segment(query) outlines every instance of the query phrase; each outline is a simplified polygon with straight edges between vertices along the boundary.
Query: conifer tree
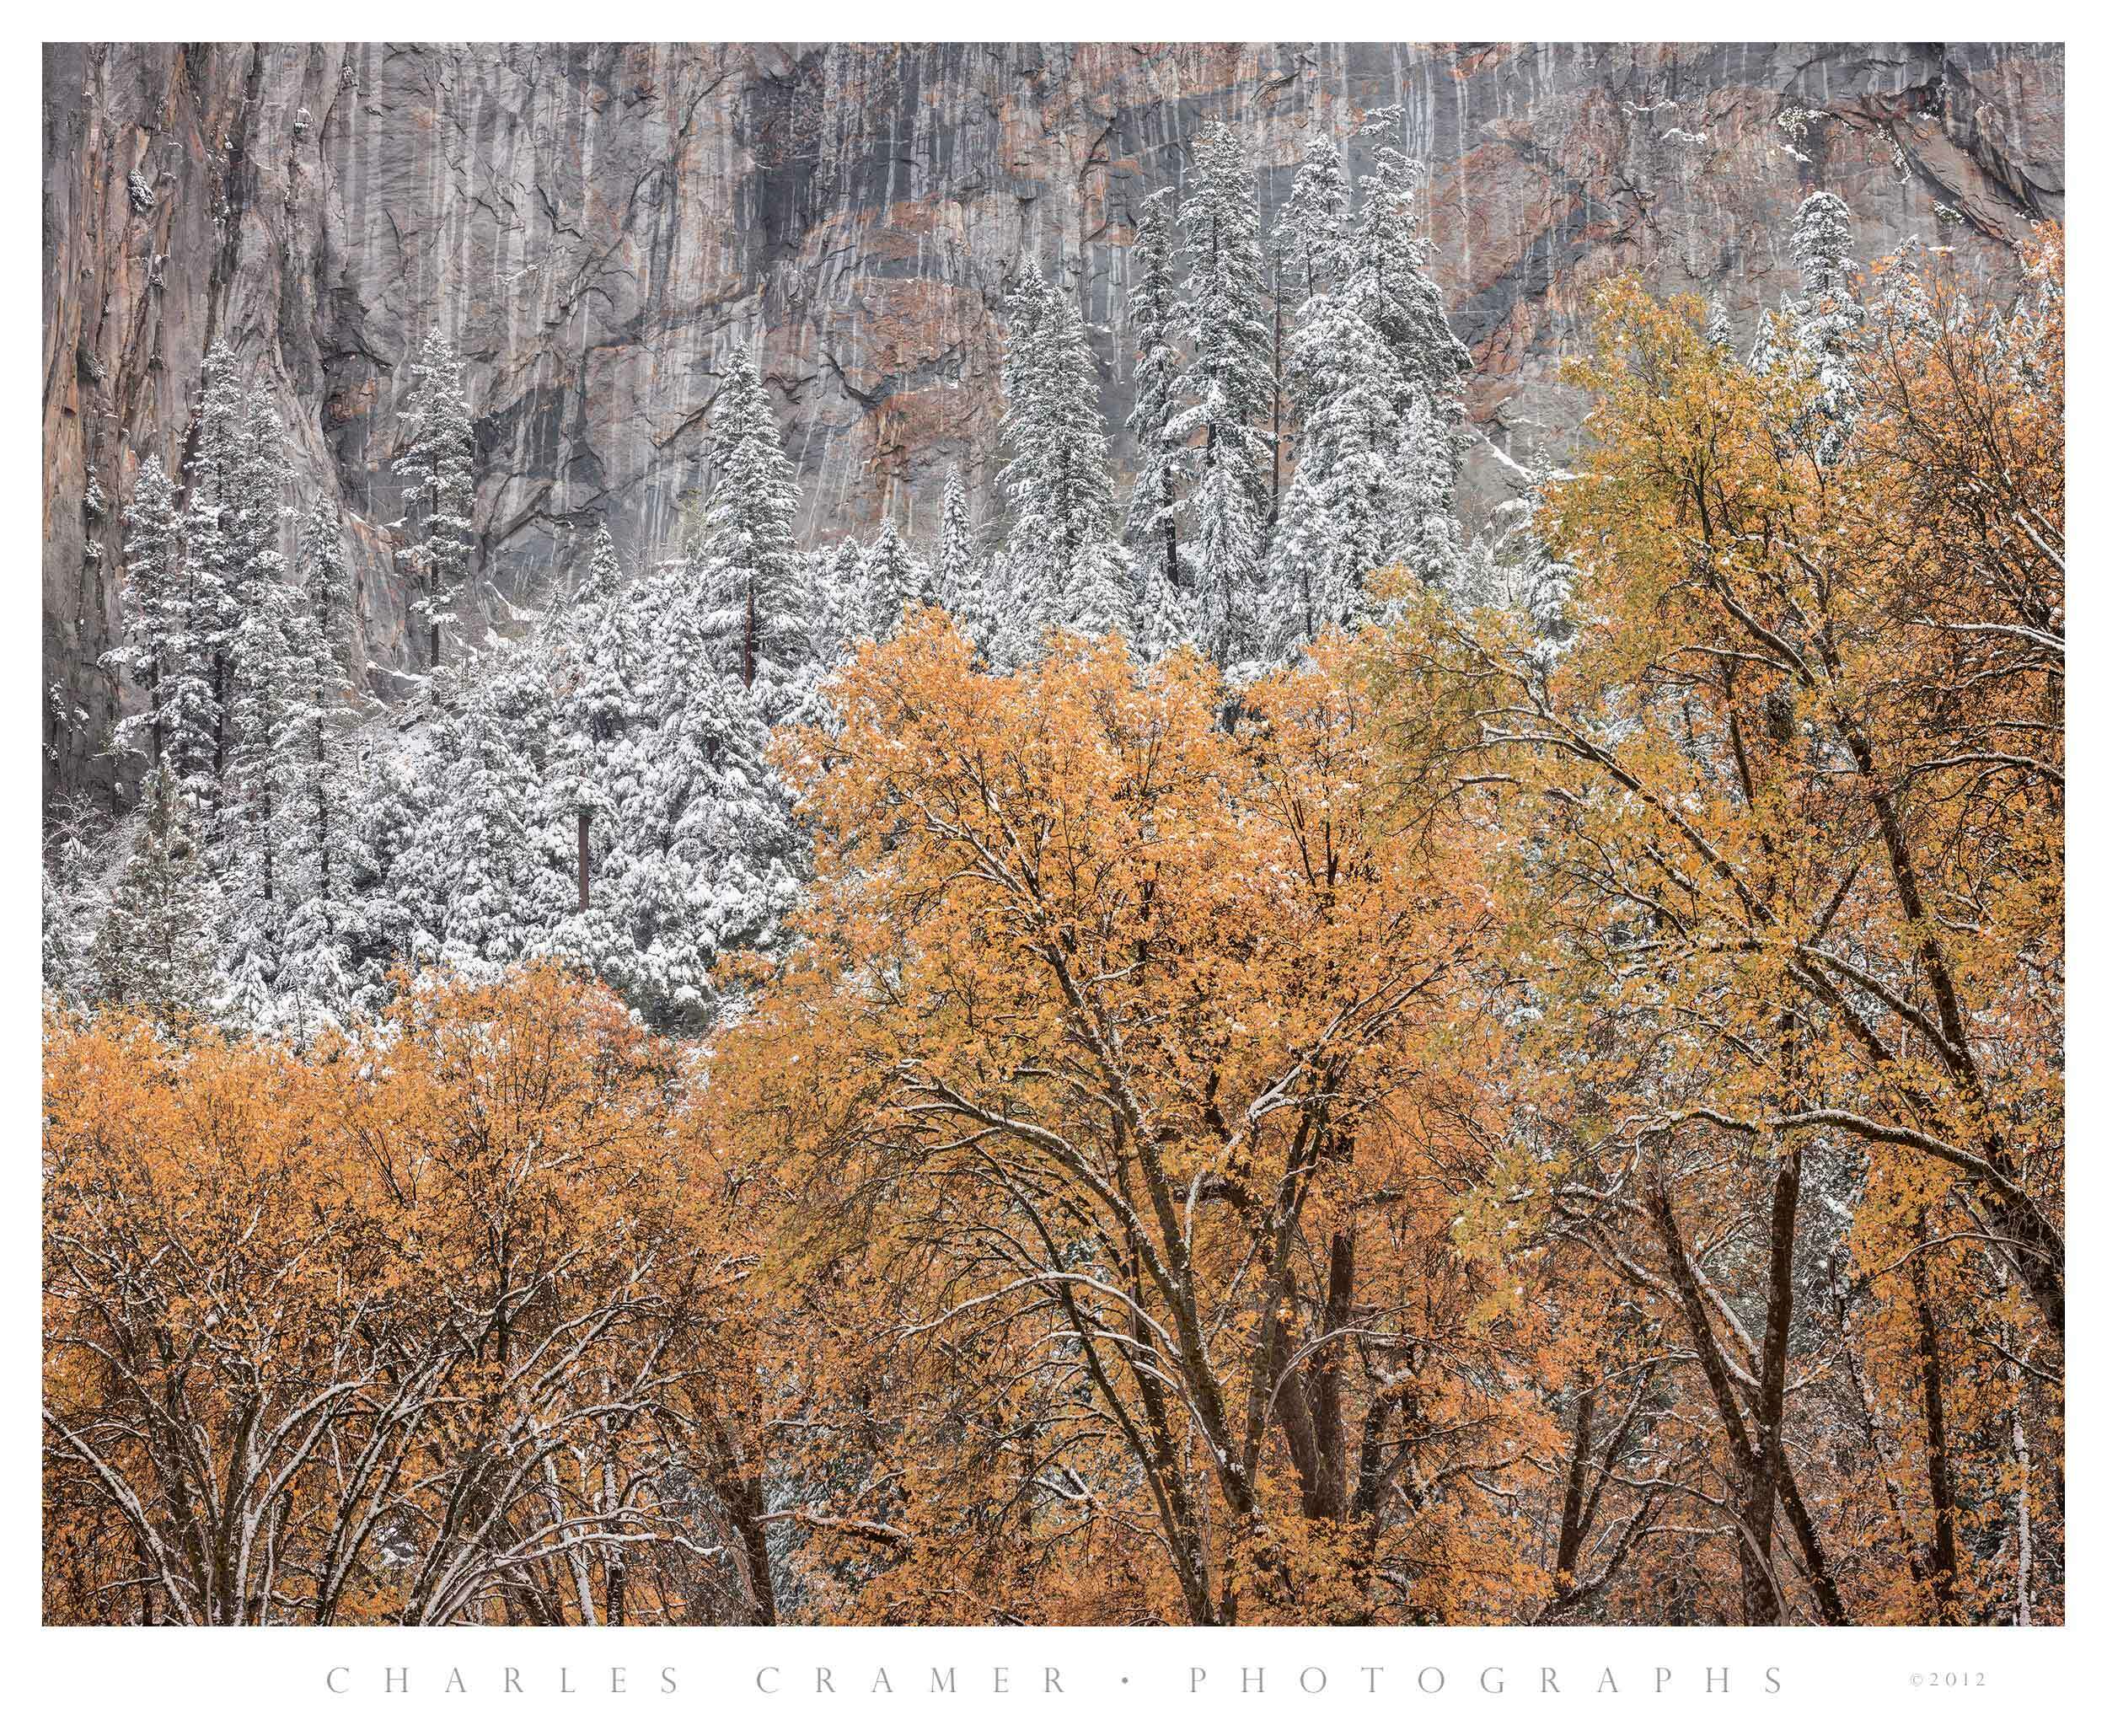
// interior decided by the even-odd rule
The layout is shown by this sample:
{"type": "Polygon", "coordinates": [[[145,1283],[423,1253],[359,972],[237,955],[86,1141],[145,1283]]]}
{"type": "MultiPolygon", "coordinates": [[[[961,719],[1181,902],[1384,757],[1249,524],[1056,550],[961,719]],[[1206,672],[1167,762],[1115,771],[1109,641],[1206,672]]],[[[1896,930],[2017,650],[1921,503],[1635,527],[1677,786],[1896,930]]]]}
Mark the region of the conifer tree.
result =
{"type": "Polygon", "coordinates": [[[643,755],[626,897],[633,973],[625,987],[661,1029],[693,1031],[705,1026],[718,1004],[711,970],[723,951],[769,945],[797,893],[800,846],[785,796],[767,761],[768,729],[743,685],[706,671],[680,687],[678,706],[656,722],[643,755]]]}
{"type": "Polygon", "coordinates": [[[353,956],[360,925],[351,890],[363,848],[357,826],[350,662],[355,603],[352,576],[344,555],[340,518],[334,502],[317,494],[301,518],[297,545],[294,607],[288,627],[288,676],[276,755],[292,854],[284,870],[293,881],[279,978],[287,1023],[303,1033],[346,1011],[357,996],[353,956]]]}
{"type": "Polygon", "coordinates": [[[1011,457],[999,477],[1010,509],[1009,536],[995,608],[1000,619],[994,656],[1012,665],[1027,660],[1036,651],[1040,630],[1048,624],[1082,624],[1089,616],[1105,631],[1123,613],[1124,565],[1113,542],[1109,447],[1092,354],[1080,319],[1067,298],[1028,272],[1010,303],[1003,373],[1005,405],[1001,434],[1011,457]]]}
{"type": "MultiPolygon", "coordinates": [[[[120,597],[126,639],[104,656],[106,665],[129,672],[144,691],[144,708],[121,721],[115,742],[121,751],[144,751],[148,771],[172,777],[171,736],[183,728],[186,715],[203,723],[201,704],[209,699],[203,672],[196,666],[175,487],[158,457],[148,457],[142,464],[126,512],[125,571],[120,597]]],[[[202,758],[203,741],[185,741],[173,758],[173,765],[193,765],[202,758]]]]}
{"type": "Polygon", "coordinates": [[[1841,455],[1859,410],[1861,390],[1852,356],[1865,317],[1852,287],[1857,268],[1851,256],[1852,223],[1848,206],[1835,193],[1816,192],[1804,201],[1795,215],[1790,235],[1791,251],[1801,280],[1801,297],[1788,304],[1795,346],[1804,365],[1813,372],[1820,388],[1814,411],[1820,422],[1815,435],[1818,462],[1833,465],[1841,455]]]}
{"type": "Polygon", "coordinates": [[[812,648],[816,661],[830,665],[844,660],[872,631],[864,615],[865,550],[856,538],[848,535],[828,549],[816,551],[807,559],[807,568],[816,592],[815,614],[818,624],[812,648]]]}
{"type": "Polygon", "coordinates": [[[1182,405],[1166,431],[1180,446],[1198,443],[1196,476],[1186,505],[1182,557],[1190,561],[1203,649],[1225,667],[1252,654],[1257,646],[1259,596],[1268,531],[1272,454],[1268,424],[1273,398],[1269,332],[1265,313],[1255,184],[1235,135],[1218,126],[1204,136],[1195,147],[1193,174],[1177,216],[1186,244],[1184,331],[1187,367],[1177,385],[1182,405]]]}
{"type": "Polygon", "coordinates": [[[1282,271],[1282,289],[1299,308],[1313,297],[1327,293],[1339,287],[1353,260],[1351,196],[1338,142],[1329,134],[1312,130],[1307,137],[1289,200],[1279,213],[1276,233],[1282,271]]]}
{"type": "Polygon", "coordinates": [[[251,394],[228,474],[229,506],[222,515],[228,585],[235,615],[226,678],[228,743],[216,855],[222,891],[228,902],[229,999],[221,1010],[236,1025],[268,1029],[277,1023],[275,999],[290,910],[297,903],[299,827],[287,796],[297,785],[299,731],[294,704],[307,679],[298,651],[304,604],[289,580],[284,545],[288,472],[284,428],[276,410],[260,393],[251,394]]]}
{"type": "Polygon", "coordinates": [[[243,560],[234,535],[245,407],[239,364],[224,340],[214,344],[204,358],[198,398],[187,440],[184,522],[185,608],[190,624],[190,650],[201,672],[205,691],[185,698],[184,745],[176,770],[199,814],[213,824],[227,769],[233,699],[231,684],[235,637],[240,624],[238,572],[243,560]],[[191,764],[192,732],[210,731],[209,756],[199,742],[191,764]]]}
{"type": "Polygon", "coordinates": [[[569,856],[555,834],[533,749],[549,740],[546,674],[536,666],[534,648],[509,648],[461,667],[434,690],[431,740],[411,797],[415,817],[402,852],[391,865],[394,899],[407,927],[401,950],[405,956],[485,979],[510,963],[545,950],[572,903],[569,878],[556,865],[569,856]]]}
{"type": "Polygon", "coordinates": [[[597,532],[586,582],[564,619],[564,642],[559,651],[557,678],[564,690],[558,708],[552,787],[559,811],[576,820],[578,914],[592,909],[594,864],[619,849],[622,817],[633,795],[632,734],[641,720],[633,681],[634,656],[625,612],[625,581],[611,536],[603,523],[597,532]]]}
{"type": "Polygon", "coordinates": [[[91,944],[89,966],[94,999],[101,1004],[137,1007],[161,1020],[206,1010],[223,1002],[226,989],[220,978],[221,912],[212,878],[207,870],[191,805],[179,793],[150,774],[136,828],[91,944]]]}
{"type": "Polygon", "coordinates": [[[982,565],[960,467],[953,465],[946,479],[933,580],[937,602],[977,643],[984,638],[985,631],[982,565]]]}
{"type": "Polygon", "coordinates": [[[474,436],[461,356],[453,343],[435,330],[429,331],[409,372],[410,386],[402,412],[402,445],[393,463],[394,471],[405,480],[405,506],[416,518],[417,539],[403,550],[403,557],[419,580],[419,591],[410,607],[428,630],[429,664],[435,670],[440,663],[442,629],[458,623],[457,608],[469,581],[474,539],[474,436]]]}
{"type": "Polygon", "coordinates": [[[1403,147],[1407,117],[1395,107],[1371,115],[1360,131],[1373,147],[1373,165],[1357,189],[1361,201],[1354,218],[1359,245],[1347,290],[1362,315],[1391,345],[1401,375],[1415,398],[1434,408],[1438,420],[1453,427],[1462,421],[1461,385],[1472,367],[1470,353],[1455,335],[1429,269],[1430,255],[1421,222],[1419,192],[1426,176],[1425,166],[1403,147]]]}
{"type": "MultiPolygon", "coordinates": [[[[106,887],[101,882],[105,863],[104,848],[112,828],[102,820],[85,796],[74,793],[59,796],[52,804],[44,837],[40,865],[42,978],[46,994],[64,1003],[93,996],[96,987],[88,972],[94,936],[110,904],[106,887]]],[[[151,766],[140,789],[143,797],[166,786],[151,766]]]]}
{"type": "Polygon", "coordinates": [[[1191,632],[1179,557],[1177,517],[1181,491],[1190,467],[1190,453],[1169,432],[1177,413],[1179,364],[1175,345],[1179,310],[1174,267],[1176,217],[1169,189],[1149,196],[1141,207],[1130,260],[1133,276],[1129,300],[1134,364],[1134,403],[1126,426],[1135,444],[1135,470],[1124,530],[1137,574],[1137,638],[1153,648],[1171,643],[1191,632]]]}
{"type": "Polygon", "coordinates": [[[695,576],[703,638],[711,667],[753,691],[764,715],[780,708],[784,683],[808,656],[814,623],[793,538],[797,502],[795,470],[784,453],[777,425],[750,344],[734,351],[710,420],[716,476],[699,541],[695,576]]]}
{"type": "Polygon", "coordinates": [[[881,640],[897,631],[909,608],[936,602],[933,576],[929,568],[916,555],[891,517],[887,517],[876,539],[864,552],[859,586],[862,600],[859,614],[869,630],[881,640]]]}

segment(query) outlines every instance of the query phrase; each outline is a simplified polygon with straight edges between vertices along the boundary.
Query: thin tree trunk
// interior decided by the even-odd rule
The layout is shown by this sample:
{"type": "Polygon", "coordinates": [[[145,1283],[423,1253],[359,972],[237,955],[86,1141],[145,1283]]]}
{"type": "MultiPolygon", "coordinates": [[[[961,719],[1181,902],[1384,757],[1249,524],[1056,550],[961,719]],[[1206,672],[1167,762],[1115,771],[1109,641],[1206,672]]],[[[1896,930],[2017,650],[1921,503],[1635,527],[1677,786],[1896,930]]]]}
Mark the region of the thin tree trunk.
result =
{"type": "Polygon", "coordinates": [[[1555,1571],[1555,1594],[1562,1596],[1571,1589],[1584,1535],[1582,1522],[1586,1476],[1592,1442],[1592,1427],[1596,1394],[1593,1385],[1581,1391],[1577,1402],[1574,1423],[1573,1443],[1563,1498],[1555,1571]]]}

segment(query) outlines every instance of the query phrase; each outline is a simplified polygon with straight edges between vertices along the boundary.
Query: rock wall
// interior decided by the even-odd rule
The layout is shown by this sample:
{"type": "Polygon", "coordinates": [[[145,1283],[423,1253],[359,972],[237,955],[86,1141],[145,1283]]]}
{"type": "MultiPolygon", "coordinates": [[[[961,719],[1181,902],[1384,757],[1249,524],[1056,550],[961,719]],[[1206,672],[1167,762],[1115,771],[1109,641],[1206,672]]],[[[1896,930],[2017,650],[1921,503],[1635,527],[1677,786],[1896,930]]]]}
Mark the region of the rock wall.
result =
{"type": "Polygon", "coordinates": [[[468,355],[481,470],[476,516],[491,615],[532,606],[606,518],[632,561],[671,553],[707,479],[705,428],[719,370],[732,344],[757,334],[804,486],[807,535],[866,528],[887,512],[932,533],[945,471],[959,463],[991,514],[1001,298],[1020,271],[1059,271],[1096,326],[1108,409],[1126,414],[1126,253],[1139,200],[1181,174],[1195,132],[1225,118],[1248,138],[1268,214],[1284,199],[1305,126],[1348,131],[1368,109],[1400,103],[1431,169],[1430,226],[1455,324],[1480,364],[1470,407],[1488,444],[1466,480],[1480,504],[1504,485],[1496,450],[1522,460],[1563,450],[1577,415],[1556,371],[1583,331],[1585,290],[1618,271],[1719,296],[1745,332],[1790,281],[1781,242],[1806,190],[1831,188],[1853,206],[1865,257],[1914,233],[1949,242],[1988,288],[2009,282],[2014,241],[2062,206],[2064,60],[2059,45],[1247,46],[47,45],[44,95],[44,662],[47,790],[107,793],[115,769],[102,750],[121,696],[96,660],[118,634],[119,508],[146,453],[175,460],[204,349],[225,336],[276,392],[294,434],[302,484],[339,496],[357,548],[370,679],[385,694],[404,651],[403,595],[389,550],[400,493],[388,468],[408,355],[431,323],[454,335],[468,355]]]}

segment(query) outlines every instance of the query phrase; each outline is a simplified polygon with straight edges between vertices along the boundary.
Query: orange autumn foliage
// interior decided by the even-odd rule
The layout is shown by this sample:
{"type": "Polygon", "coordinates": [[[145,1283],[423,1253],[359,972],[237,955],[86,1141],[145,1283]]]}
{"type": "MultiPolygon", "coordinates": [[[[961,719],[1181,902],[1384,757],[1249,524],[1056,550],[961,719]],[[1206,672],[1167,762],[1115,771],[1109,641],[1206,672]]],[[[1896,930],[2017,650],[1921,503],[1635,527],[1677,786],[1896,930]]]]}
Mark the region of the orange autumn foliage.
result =
{"type": "Polygon", "coordinates": [[[1516,1551],[1520,1496],[1506,1483],[1543,1424],[1519,1376],[1529,1334],[1521,1295],[1450,1229],[1500,1143],[1481,1112],[1487,1047],[1473,1017],[1489,912],[1445,804],[1380,758],[1341,644],[1236,699],[1191,657],[1139,676],[1117,644],[1062,643],[1029,672],[988,675],[941,619],[926,615],[855,667],[834,693],[840,726],[791,745],[818,849],[806,951],[716,1053],[719,1112],[746,1148],[791,1177],[787,1277],[825,1351],[807,1374],[807,1448],[836,1467],[817,1542],[825,1609],[859,1620],[1043,1621],[1489,1619],[1525,1606],[1540,1578],[1516,1551]]]}
{"type": "Polygon", "coordinates": [[[497,989],[432,987],[406,993],[381,1026],[348,1033],[305,1054],[196,1031],[167,1034],[122,1015],[59,1021],[46,1031],[46,1613],[50,1620],[203,1622],[700,1620],[743,1605],[743,1559],[698,1541],[695,1511],[713,1500],[704,1428],[738,1259],[720,1234],[724,1199],[678,1137],[680,1058],[609,997],[542,967],[497,989]]]}

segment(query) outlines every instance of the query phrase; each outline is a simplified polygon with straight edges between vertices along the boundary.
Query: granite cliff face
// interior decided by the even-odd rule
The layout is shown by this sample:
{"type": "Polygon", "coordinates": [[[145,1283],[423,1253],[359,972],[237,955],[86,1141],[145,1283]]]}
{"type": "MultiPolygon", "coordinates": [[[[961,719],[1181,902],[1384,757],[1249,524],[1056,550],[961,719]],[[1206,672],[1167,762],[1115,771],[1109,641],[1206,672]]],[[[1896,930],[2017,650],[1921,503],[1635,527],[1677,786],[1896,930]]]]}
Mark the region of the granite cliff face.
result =
{"type": "Polygon", "coordinates": [[[1505,485],[1500,460],[1563,451],[1577,415],[1556,369],[1583,333],[1585,290],[1618,271],[1719,296],[1745,333],[1790,281],[1780,249],[1792,208],[1815,187],[1842,193],[1858,215],[1863,257],[1914,233],[1949,242],[1988,287],[2010,280],[2014,241],[2062,206],[2064,56],[2058,45],[474,46],[155,44],[47,46],[44,100],[44,661],[47,789],[107,789],[105,744],[120,696],[95,660],[118,633],[119,510],[142,456],[179,449],[204,349],[222,336],[273,386],[293,432],[302,481],[339,497],[357,546],[371,679],[384,694],[404,652],[403,605],[385,528],[401,511],[389,461],[407,356],[428,324],[453,333],[469,357],[481,471],[476,515],[492,613],[533,604],[605,517],[630,560],[673,552],[689,502],[707,483],[705,429],[719,367],[732,344],[756,332],[804,485],[808,535],[866,528],[887,512],[932,532],[945,471],[958,463],[992,512],[1000,302],[1020,271],[1059,270],[1096,324],[1109,410],[1126,414],[1126,254],[1139,199],[1180,174],[1188,140],[1217,118],[1245,132],[1269,212],[1284,199],[1306,126],[1348,131],[1368,109],[1401,103],[1432,172],[1429,221],[1455,326],[1479,362],[1470,407],[1487,443],[1466,479],[1479,504],[1505,485]]]}

